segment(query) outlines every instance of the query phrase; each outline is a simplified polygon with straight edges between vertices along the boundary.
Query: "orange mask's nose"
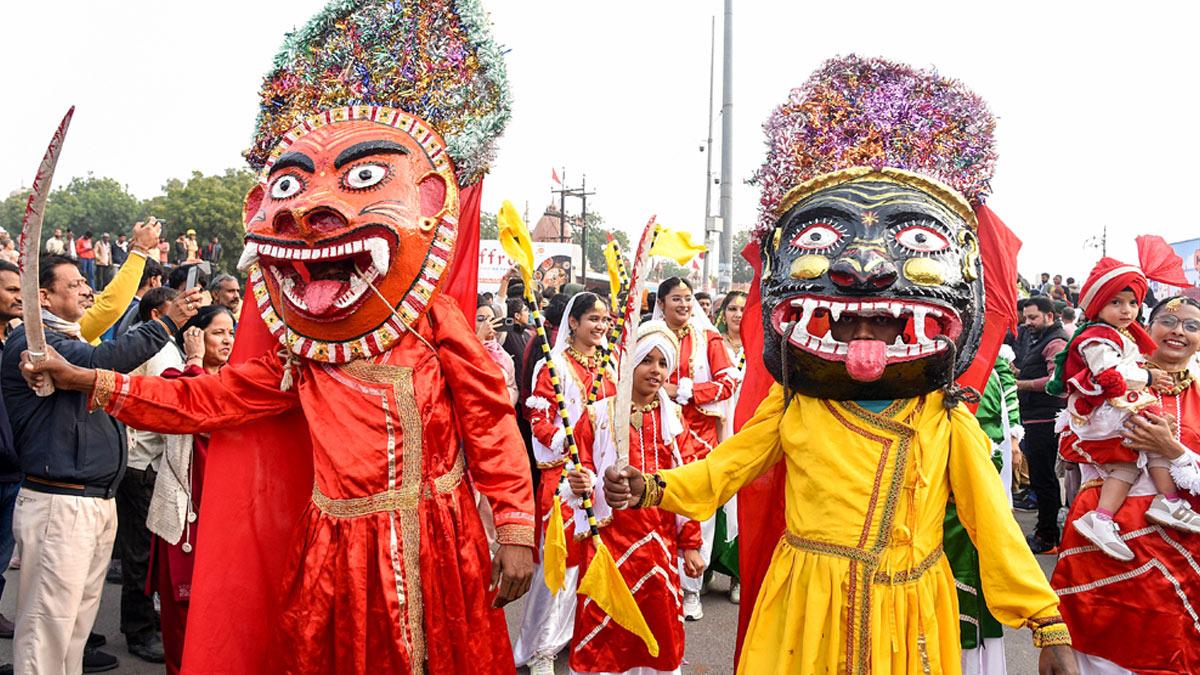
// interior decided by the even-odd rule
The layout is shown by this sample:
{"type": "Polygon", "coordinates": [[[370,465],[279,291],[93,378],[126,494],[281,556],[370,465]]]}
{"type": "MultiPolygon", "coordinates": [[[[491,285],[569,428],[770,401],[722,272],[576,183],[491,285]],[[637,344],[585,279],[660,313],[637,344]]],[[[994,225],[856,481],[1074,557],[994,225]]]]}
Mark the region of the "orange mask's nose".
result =
{"type": "Polygon", "coordinates": [[[349,222],[341,211],[326,204],[320,204],[305,208],[283,209],[277,212],[273,220],[273,228],[277,236],[301,238],[313,243],[348,228],[349,222]]]}

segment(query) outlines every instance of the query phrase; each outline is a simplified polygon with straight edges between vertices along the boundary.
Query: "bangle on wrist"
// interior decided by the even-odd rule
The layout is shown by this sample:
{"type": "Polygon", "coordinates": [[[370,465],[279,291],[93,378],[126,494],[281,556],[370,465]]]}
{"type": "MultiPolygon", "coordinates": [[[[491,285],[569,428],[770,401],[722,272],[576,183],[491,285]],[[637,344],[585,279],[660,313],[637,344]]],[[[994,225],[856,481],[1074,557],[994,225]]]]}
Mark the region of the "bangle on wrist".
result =
{"type": "Polygon", "coordinates": [[[1032,630],[1034,647],[1040,649],[1053,646],[1070,646],[1072,643],[1068,628],[1061,616],[1051,616],[1040,619],[1029,620],[1029,624],[1032,630]]]}
{"type": "Polygon", "coordinates": [[[643,478],[645,487],[642,498],[634,508],[642,508],[657,507],[661,502],[666,484],[664,480],[657,474],[643,474],[643,478]]]}

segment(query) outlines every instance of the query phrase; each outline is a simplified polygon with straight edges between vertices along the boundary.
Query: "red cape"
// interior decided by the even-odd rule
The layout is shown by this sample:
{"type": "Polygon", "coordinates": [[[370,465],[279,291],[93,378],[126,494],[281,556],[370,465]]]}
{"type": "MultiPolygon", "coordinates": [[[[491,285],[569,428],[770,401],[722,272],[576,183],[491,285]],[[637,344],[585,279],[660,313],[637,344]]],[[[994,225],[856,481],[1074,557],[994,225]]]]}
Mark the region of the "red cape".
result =
{"type": "MultiPolygon", "coordinates": [[[[309,429],[301,410],[212,434],[200,513],[196,562],[184,654],[185,673],[264,673],[272,671],[263,660],[280,611],[277,591],[285,574],[284,564],[294,545],[293,530],[312,494],[313,470],[309,429]]],[[[476,300],[480,202],[482,181],[461,191],[461,209],[455,257],[442,284],[442,291],[454,297],[467,316],[473,316],[476,300]]],[[[268,352],[277,352],[282,346],[267,330],[252,299],[243,303],[231,364],[241,363],[268,352]]]]}
{"type": "MultiPolygon", "coordinates": [[[[1017,255],[1022,243],[988,207],[980,205],[976,212],[984,272],[985,300],[984,332],[972,363],[959,379],[960,383],[982,392],[1007,331],[1016,328],[1017,255]]],[[[736,661],[753,611],[756,598],[773,552],[785,530],[785,473],[783,463],[779,463],[738,492],[739,554],[741,593],[736,661]]],[[[750,418],[774,382],[762,361],[763,328],[761,320],[743,322],[743,341],[747,366],[735,416],[735,431],[750,418]]],[[[761,317],[761,259],[757,242],[752,241],[741,254],[756,270],[744,313],[748,317],[761,317]]]]}

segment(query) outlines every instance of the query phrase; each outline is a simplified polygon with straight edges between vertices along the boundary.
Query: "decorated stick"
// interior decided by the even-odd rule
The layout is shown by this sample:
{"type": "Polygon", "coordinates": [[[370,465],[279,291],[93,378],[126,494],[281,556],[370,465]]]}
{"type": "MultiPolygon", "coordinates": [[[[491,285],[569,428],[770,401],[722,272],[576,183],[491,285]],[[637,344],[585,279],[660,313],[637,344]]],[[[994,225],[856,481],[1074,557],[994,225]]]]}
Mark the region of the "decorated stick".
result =
{"type": "MultiPolygon", "coordinates": [[[[22,311],[30,362],[44,361],[47,357],[44,326],[42,321],[39,288],[41,239],[44,211],[53,176],[74,111],[73,105],[63,117],[52,138],[41,162],[33,182],[23,221],[19,244],[19,262],[21,285],[22,311]]],[[[42,386],[34,387],[35,393],[42,398],[55,392],[54,385],[47,380],[42,386]]]]}
{"type": "MultiPolygon", "coordinates": [[[[610,239],[604,254],[609,265],[610,278],[616,281],[613,294],[613,308],[622,308],[609,332],[610,347],[602,351],[598,369],[601,374],[605,372],[613,361],[613,350],[620,337],[625,317],[623,309],[628,291],[628,275],[622,258],[617,250],[617,241],[610,239]]],[[[588,405],[597,402],[603,383],[603,376],[594,378],[588,397],[588,405]]]]}
{"type": "MultiPolygon", "coordinates": [[[[582,501],[595,554],[577,589],[578,593],[587,595],[618,624],[642,638],[651,656],[658,656],[659,646],[618,569],[615,561],[601,538],[590,495],[584,494],[582,501]]],[[[532,247],[527,228],[510,202],[505,201],[498,215],[500,230],[499,237],[504,249],[517,264],[525,278],[526,299],[534,305],[533,320],[554,389],[558,412],[563,421],[564,443],[573,467],[579,471],[583,470],[560,380],[552,358],[543,318],[534,301],[532,281],[532,247]]]]}
{"type": "MultiPolygon", "coordinates": [[[[617,388],[613,429],[624,430],[629,428],[632,401],[633,371],[637,364],[632,363],[631,355],[635,347],[637,329],[640,322],[641,297],[653,260],[652,250],[661,229],[652,217],[645,227],[633,262],[624,310],[618,320],[624,323],[620,338],[613,346],[618,365],[617,388]]],[[[629,438],[627,433],[615,433],[614,437],[617,450],[617,467],[622,468],[628,464],[629,452],[629,438]]]]}

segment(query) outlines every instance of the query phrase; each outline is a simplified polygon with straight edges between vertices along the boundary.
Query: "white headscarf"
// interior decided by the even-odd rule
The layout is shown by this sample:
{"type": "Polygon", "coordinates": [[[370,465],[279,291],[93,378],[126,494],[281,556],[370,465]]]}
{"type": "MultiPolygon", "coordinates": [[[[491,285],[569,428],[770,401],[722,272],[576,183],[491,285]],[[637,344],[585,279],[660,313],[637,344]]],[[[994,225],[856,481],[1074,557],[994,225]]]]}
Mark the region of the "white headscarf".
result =
{"type": "MultiPolygon", "coordinates": [[[[640,325],[638,329],[638,338],[633,355],[634,368],[641,363],[653,350],[658,349],[667,362],[668,370],[674,371],[678,358],[678,340],[664,321],[654,320],[640,325]]],[[[676,436],[683,432],[683,426],[675,410],[676,404],[669,399],[664,388],[660,387],[657,394],[662,410],[662,440],[669,446],[676,436]]]]}
{"type": "MultiPolygon", "coordinates": [[[[570,331],[569,325],[570,315],[576,301],[584,293],[576,293],[569,300],[562,315],[550,354],[551,358],[556,358],[556,364],[561,369],[565,363],[561,357],[569,347],[570,331]]],[[[536,366],[532,375],[531,390],[536,389],[538,376],[545,363],[544,358],[536,366]]],[[[599,346],[605,350],[608,346],[606,335],[599,346]]]]}

